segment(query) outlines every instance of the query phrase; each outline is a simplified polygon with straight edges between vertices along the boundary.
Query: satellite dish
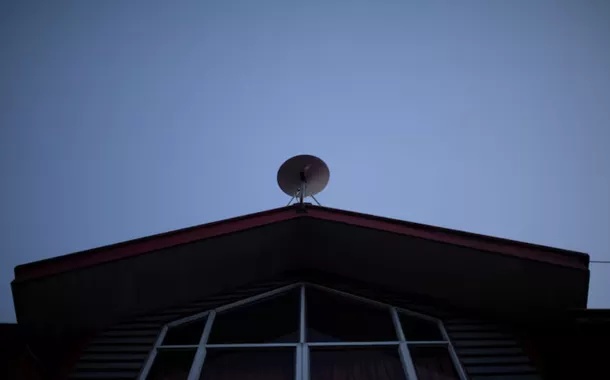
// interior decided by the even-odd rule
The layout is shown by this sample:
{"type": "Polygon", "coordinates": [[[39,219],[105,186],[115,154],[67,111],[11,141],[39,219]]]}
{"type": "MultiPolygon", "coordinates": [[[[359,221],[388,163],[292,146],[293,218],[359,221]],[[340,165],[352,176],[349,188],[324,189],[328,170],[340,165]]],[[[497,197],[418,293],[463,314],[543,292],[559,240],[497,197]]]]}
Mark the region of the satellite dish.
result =
{"type": "Polygon", "coordinates": [[[330,173],[328,166],[320,158],[310,155],[298,155],[287,160],[283,163],[278,171],[277,177],[278,185],[284,193],[291,197],[288,206],[297,197],[302,205],[304,197],[312,197],[319,206],[320,204],[314,196],[322,191],[328,184],[330,173]]]}

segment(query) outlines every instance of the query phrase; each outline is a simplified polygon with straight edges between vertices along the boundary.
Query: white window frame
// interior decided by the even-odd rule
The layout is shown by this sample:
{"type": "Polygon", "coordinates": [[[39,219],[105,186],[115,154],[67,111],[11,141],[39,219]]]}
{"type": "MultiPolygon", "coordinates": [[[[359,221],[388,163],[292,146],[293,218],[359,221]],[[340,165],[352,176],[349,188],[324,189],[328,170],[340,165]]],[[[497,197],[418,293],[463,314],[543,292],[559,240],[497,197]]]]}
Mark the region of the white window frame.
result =
{"type": "Polygon", "coordinates": [[[295,348],[295,380],[309,380],[309,355],[310,347],[338,347],[393,346],[397,348],[406,379],[411,380],[417,380],[417,374],[409,350],[409,346],[437,346],[446,347],[460,380],[468,380],[441,320],[433,317],[366,298],[316,284],[304,282],[299,282],[269,291],[264,293],[170,322],[163,327],[140,372],[137,380],[146,380],[159,351],[170,350],[196,350],[187,380],[199,380],[208,348],[255,348],[259,347],[270,348],[295,348]],[[393,341],[341,342],[306,342],[306,288],[313,288],[388,310],[391,316],[398,340],[393,341]],[[300,306],[299,323],[299,343],[252,343],[230,344],[207,344],[216,314],[266,298],[285,293],[299,287],[300,306]],[[409,341],[405,337],[398,314],[404,314],[435,323],[440,331],[443,340],[429,341],[409,341]],[[198,344],[190,345],[161,345],[170,328],[198,320],[207,318],[203,331],[198,344]]]}

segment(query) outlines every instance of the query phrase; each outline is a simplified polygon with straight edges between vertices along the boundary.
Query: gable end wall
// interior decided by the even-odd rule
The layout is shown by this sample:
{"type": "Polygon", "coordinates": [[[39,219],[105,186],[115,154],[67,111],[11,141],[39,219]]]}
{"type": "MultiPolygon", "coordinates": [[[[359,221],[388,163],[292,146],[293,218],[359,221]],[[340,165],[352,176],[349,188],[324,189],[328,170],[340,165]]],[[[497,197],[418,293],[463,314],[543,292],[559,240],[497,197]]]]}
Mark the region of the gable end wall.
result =
{"type": "Polygon", "coordinates": [[[540,380],[539,375],[520,344],[509,330],[497,324],[424,304],[420,301],[414,303],[412,297],[376,290],[353,283],[328,281],[299,277],[285,279],[259,282],[182,306],[167,309],[143,315],[113,326],[92,339],[80,356],[69,379],[136,379],[148,356],[163,325],[171,321],[266,292],[296,282],[303,281],[314,283],[436,317],[442,320],[464,369],[471,380],[540,380]]]}

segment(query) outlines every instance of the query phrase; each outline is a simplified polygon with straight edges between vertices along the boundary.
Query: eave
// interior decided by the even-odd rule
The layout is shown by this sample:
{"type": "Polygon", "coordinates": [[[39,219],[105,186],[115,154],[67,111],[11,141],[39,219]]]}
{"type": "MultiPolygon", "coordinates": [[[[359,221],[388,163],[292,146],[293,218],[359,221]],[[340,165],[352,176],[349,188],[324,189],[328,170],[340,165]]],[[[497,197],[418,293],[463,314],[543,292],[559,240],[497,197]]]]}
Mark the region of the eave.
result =
{"type": "Polygon", "coordinates": [[[588,270],[589,255],[583,253],[510,240],[433,226],[325,207],[306,205],[307,212],[299,213],[296,206],[289,206],[168,232],[70,254],[17,266],[15,270],[15,283],[38,278],[136,256],[161,249],[236,232],[277,222],[298,218],[313,218],[380,230],[479,250],[578,269],[588,270]]]}

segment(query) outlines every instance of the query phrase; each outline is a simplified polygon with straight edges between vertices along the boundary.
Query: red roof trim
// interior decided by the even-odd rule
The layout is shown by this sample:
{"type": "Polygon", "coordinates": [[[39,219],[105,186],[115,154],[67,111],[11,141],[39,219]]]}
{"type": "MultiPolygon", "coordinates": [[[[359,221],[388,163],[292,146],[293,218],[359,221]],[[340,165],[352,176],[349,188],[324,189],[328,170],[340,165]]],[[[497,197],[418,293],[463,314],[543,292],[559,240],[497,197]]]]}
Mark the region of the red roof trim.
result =
{"type": "Polygon", "coordinates": [[[567,251],[554,248],[513,241],[441,228],[383,218],[344,211],[327,209],[312,209],[307,213],[312,217],[375,229],[411,236],[424,239],[507,255],[580,269],[588,270],[589,256],[579,252],[567,251]]]}
{"type": "Polygon", "coordinates": [[[308,213],[297,213],[294,206],[285,207],[170,232],[58,257],[18,266],[15,269],[15,282],[19,282],[131,257],[181,244],[231,233],[303,216],[344,223],[357,226],[376,229],[415,237],[533,260],[579,269],[588,270],[589,256],[581,253],[540,246],[441,228],[329,208],[307,205],[308,213]]]}
{"type": "Polygon", "coordinates": [[[94,265],[127,258],[173,246],[240,231],[298,217],[301,214],[296,214],[291,206],[225,220],[160,234],[71,254],[31,263],[20,265],[15,268],[15,283],[31,279],[47,276],[94,265]]]}

